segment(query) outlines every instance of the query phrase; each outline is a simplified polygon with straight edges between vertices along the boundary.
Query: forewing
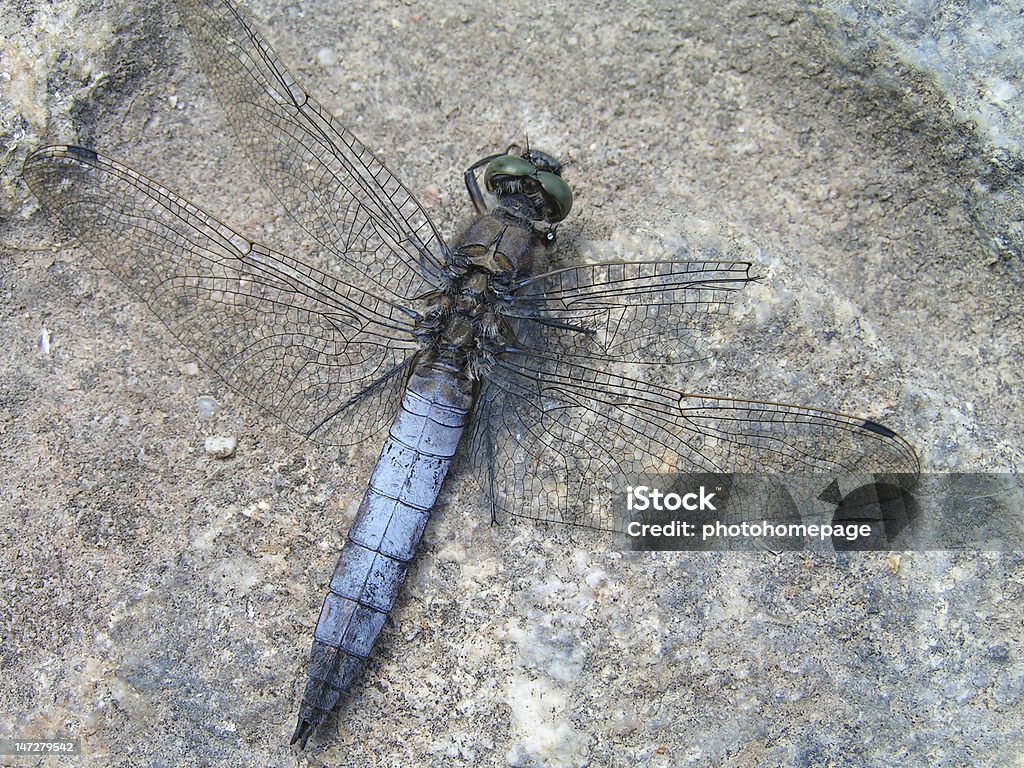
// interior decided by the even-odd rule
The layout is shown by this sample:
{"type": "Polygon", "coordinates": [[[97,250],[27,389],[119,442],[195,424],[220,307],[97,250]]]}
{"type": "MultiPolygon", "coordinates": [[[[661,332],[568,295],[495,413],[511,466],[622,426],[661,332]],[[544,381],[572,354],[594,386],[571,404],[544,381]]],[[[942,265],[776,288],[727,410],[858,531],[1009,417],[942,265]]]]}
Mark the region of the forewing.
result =
{"type": "Polygon", "coordinates": [[[796,406],[688,394],[547,355],[518,355],[499,361],[481,397],[474,437],[474,452],[486,466],[485,475],[496,511],[554,522],[561,522],[608,530],[618,528],[611,512],[615,484],[657,473],[793,473],[820,478],[821,491],[837,476],[890,475],[905,484],[918,473],[917,458],[908,444],[895,433],[872,422],[841,414],[796,406]]]}
{"type": "Polygon", "coordinates": [[[675,261],[630,262],[620,261],[585,265],[556,270],[525,280],[517,288],[516,315],[522,319],[516,330],[522,347],[579,359],[622,363],[626,362],[672,364],[695,361],[704,356],[701,347],[716,322],[726,315],[734,298],[751,279],[749,262],[675,261]]]}
{"type": "Polygon", "coordinates": [[[34,193],[53,216],[152,309],[178,339],[232,387],[298,431],[326,444],[352,444],[387,422],[396,405],[405,379],[403,372],[416,349],[409,312],[286,255],[276,253],[239,235],[204,211],[138,173],[93,151],[71,146],[49,146],[34,152],[26,162],[24,174],[34,193]]]}
{"type": "Polygon", "coordinates": [[[448,251],[430,219],[406,187],[360,141],[339,123],[297,83],[265,39],[243,14],[226,2],[178,0],[177,6],[195,52],[233,128],[239,144],[286,210],[315,240],[348,267],[344,279],[382,295],[411,301],[434,288],[448,251]]]}

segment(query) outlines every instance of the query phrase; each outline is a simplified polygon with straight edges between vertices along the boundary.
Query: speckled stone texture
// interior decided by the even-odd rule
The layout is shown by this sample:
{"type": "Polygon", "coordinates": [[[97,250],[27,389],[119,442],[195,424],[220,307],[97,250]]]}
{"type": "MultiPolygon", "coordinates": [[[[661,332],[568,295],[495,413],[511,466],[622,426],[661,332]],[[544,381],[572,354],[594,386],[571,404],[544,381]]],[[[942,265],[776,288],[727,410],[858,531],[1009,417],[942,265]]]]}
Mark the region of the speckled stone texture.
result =
{"type": "MultiPolygon", "coordinates": [[[[0,735],[80,738],[85,766],[327,765],[366,766],[771,766],[1008,765],[1022,753],[1024,567],[1018,553],[618,555],[599,536],[520,523],[494,528],[469,473],[455,471],[376,654],[336,716],[297,759],[288,747],[311,632],[331,569],[379,446],[336,455],[295,436],[211,378],[127,292],[38,212],[18,174],[27,152],[46,141],[81,142],[133,165],[257,239],[300,254],[309,249],[237,151],[169,4],[12,0],[0,12],[0,521],[0,735]],[[221,459],[205,450],[206,437],[236,437],[234,455],[221,459]]],[[[661,3],[628,8],[610,3],[352,3],[258,0],[247,7],[301,81],[397,171],[448,234],[469,211],[460,173],[477,158],[523,138],[566,159],[577,205],[559,234],[567,257],[626,240],[638,218],[668,238],[705,218],[729,227],[763,275],[710,344],[714,359],[689,375],[688,389],[808,404],[862,414],[897,430],[917,447],[926,471],[1018,470],[1021,464],[1021,204],[1020,49],[1012,4],[952,12],[839,3],[661,3]]]]}

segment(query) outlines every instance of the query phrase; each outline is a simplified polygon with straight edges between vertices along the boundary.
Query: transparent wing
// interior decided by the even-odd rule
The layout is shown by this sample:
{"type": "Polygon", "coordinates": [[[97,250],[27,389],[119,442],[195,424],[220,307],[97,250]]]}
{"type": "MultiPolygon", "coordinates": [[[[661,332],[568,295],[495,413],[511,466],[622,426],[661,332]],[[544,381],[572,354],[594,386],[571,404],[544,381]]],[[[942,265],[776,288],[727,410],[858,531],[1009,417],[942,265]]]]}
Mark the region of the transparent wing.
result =
{"type": "Polygon", "coordinates": [[[495,511],[615,531],[611,500],[616,483],[648,475],[682,472],[786,472],[821,477],[821,491],[837,476],[876,474],[915,477],[919,466],[911,446],[889,429],[856,417],[798,406],[688,394],[547,354],[511,356],[499,361],[481,395],[474,435],[474,453],[483,465],[495,511]]]}
{"type": "Polygon", "coordinates": [[[25,163],[24,175],[35,195],[59,222],[152,309],[178,339],[232,387],[298,431],[326,444],[352,444],[388,422],[399,400],[408,364],[417,347],[412,335],[412,312],[241,236],[199,208],[133,170],[92,151],[72,146],[49,146],[34,152],[25,163]]]}
{"type": "Polygon", "coordinates": [[[557,270],[525,280],[517,286],[516,314],[521,320],[516,329],[523,347],[576,358],[607,362],[678,363],[700,360],[702,343],[716,320],[726,315],[736,294],[752,280],[747,262],[689,261],[619,262],[581,265],[557,270]]]}
{"type": "Polygon", "coordinates": [[[345,279],[376,294],[408,301],[418,297],[437,286],[437,278],[448,257],[448,249],[425,212],[401,182],[379,160],[297,83],[259,31],[238,11],[226,2],[178,0],[177,6],[195,52],[233,128],[239,144],[288,213],[346,268],[345,279]]]}

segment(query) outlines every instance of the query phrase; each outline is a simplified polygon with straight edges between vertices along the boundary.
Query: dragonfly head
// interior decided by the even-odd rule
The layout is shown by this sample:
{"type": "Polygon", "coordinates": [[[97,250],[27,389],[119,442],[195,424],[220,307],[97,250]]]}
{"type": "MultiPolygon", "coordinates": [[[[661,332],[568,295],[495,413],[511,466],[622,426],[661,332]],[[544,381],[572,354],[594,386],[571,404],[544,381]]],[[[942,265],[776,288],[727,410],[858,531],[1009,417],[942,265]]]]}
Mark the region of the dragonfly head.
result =
{"type": "Polygon", "coordinates": [[[562,165],[557,159],[537,150],[527,149],[518,154],[512,154],[510,149],[510,153],[496,157],[487,166],[484,177],[486,189],[500,199],[523,193],[534,203],[540,217],[551,224],[556,224],[567,216],[572,206],[572,191],[560,175],[562,165]]]}

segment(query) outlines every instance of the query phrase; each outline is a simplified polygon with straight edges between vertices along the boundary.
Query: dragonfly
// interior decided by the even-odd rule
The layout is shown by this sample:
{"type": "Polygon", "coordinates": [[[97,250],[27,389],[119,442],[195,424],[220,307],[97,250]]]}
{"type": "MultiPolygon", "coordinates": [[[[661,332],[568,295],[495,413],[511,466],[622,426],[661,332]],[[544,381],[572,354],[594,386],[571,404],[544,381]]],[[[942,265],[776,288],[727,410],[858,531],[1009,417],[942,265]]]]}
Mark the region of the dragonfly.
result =
{"type": "Polygon", "coordinates": [[[801,471],[829,479],[844,472],[915,476],[919,465],[911,445],[887,427],[858,417],[807,407],[680,391],[644,371],[676,371],[705,356],[706,337],[753,278],[749,262],[660,258],[548,267],[559,225],[573,209],[573,196],[558,159],[539,150],[514,146],[476,161],[464,175],[475,214],[458,237],[445,240],[422,205],[392,171],[301,86],[248,17],[225,0],[176,0],[177,8],[196,55],[233,129],[236,141],[281,205],[317,245],[317,263],[255,242],[154,180],[91,149],[70,145],[43,146],[27,158],[23,176],[44,208],[155,313],[179,341],[236,391],[311,440],[336,447],[381,440],[383,447],[331,577],[315,629],[292,743],[301,749],[349,688],[385,627],[457,450],[467,451],[494,520],[506,515],[615,531],[608,479],[669,471],[714,472],[801,471]]]}

